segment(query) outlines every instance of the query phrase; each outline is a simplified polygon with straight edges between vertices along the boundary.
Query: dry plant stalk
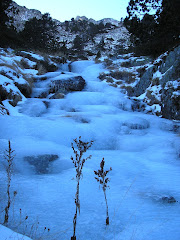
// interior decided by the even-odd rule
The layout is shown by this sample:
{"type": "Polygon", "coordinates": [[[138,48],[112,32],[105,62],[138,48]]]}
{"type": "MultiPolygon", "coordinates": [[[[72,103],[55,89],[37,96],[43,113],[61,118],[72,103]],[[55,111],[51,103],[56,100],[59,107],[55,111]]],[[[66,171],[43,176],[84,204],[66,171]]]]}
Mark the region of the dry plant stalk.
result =
{"type": "Polygon", "coordinates": [[[7,224],[9,219],[9,211],[11,204],[11,197],[10,192],[11,180],[13,169],[13,160],[15,156],[13,153],[14,153],[14,150],[12,150],[11,145],[10,139],[8,142],[8,150],[5,150],[4,157],[7,162],[6,168],[7,178],[7,204],[5,208],[5,211],[4,224],[7,224]]]}
{"type": "Polygon", "coordinates": [[[106,193],[106,189],[110,187],[107,185],[109,181],[110,181],[108,177],[105,176],[113,169],[111,167],[110,169],[105,171],[104,168],[105,162],[104,158],[103,158],[100,164],[100,169],[98,171],[94,171],[95,175],[96,175],[95,180],[96,178],[97,182],[99,182],[102,187],[102,189],[104,194],[106,205],[106,225],[109,225],[109,217],[108,206],[106,193]]]}
{"type": "Polygon", "coordinates": [[[72,157],[71,155],[71,161],[72,159],[74,165],[76,169],[76,178],[77,184],[75,198],[76,211],[74,216],[73,223],[73,235],[71,238],[71,240],[76,240],[76,231],[77,217],[78,211],[80,215],[80,205],[79,194],[79,190],[80,180],[82,176],[82,171],[85,161],[91,158],[92,157],[91,155],[85,158],[83,158],[83,154],[92,146],[93,141],[87,142],[82,141],[80,135],[79,139],[75,138],[73,143],[71,143],[71,146],[73,150],[75,157],[72,157]],[[75,143],[77,150],[75,148],[74,144],[75,143]]]}

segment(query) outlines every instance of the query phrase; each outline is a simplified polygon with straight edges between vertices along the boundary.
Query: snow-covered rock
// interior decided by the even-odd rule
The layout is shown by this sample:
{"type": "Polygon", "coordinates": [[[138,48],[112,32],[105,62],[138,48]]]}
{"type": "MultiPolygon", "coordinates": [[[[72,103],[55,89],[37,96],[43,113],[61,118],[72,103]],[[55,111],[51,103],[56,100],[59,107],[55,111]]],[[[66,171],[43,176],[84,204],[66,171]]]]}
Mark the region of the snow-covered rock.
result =
{"type": "Polygon", "coordinates": [[[104,73],[102,72],[99,76],[100,79],[105,82],[114,87],[118,88],[129,96],[136,101],[133,109],[139,110],[138,108],[151,113],[167,118],[171,119],[180,120],[180,77],[179,73],[180,53],[180,45],[170,51],[163,54],[156,59],[152,61],[151,58],[145,57],[135,57],[131,54],[126,54],[118,56],[118,60],[104,58],[106,59],[101,59],[110,71],[104,73]]]}

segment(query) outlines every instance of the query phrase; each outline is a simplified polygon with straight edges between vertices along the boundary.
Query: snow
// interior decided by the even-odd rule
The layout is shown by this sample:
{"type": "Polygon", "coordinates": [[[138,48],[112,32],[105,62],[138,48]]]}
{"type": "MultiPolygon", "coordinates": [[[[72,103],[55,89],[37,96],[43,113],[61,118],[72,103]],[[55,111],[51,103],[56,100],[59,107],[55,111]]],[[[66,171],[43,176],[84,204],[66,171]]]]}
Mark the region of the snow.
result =
{"type": "Polygon", "coordinates": [[[23,52],[29,55],[30,55],[37,60],[43,60],[45,59],[41,56],[37,54],[24,51],[21,52],[23,52]]]}
{"type": "MultiPolygon", "coordinates": [[[[33,239],[42,237],[49,240],[62,239],[69,239],[73,234],[73,219],[75,212],[75,206],[74,201],[76,189],[76,181],[74,180],[76,173],[70,158],[73,154],[70,142],[82,135],[82,140],[87,141],[94,140],[93,144],[86,156],[92,155],[92,159],[87,160],[83,169],[83,177],[80,183],[80,196],[81,212],[77,220],[77,240],[106,240],[113,239],[118,240],[141,239],[152,240],[160,239],[167,240],[179,240],[180,232],[179,226],[180,222],[180,195],[179,191],[180,171],[179,155],[180,151],[180,140],[178,134],[173,130],[179,123],[138,112],[133,112],[131,108],[132,102],[117,89],[110,86],[98,79],[99,73],[106,70],[102,64],[96,64],[92,61],[79,61],[71,63],[71,73],[65,72],[63,77],[81,75],[86,81],[86,87],[83,91],[68,93],[64,99],[43,99],[31,98],[19,103],[15,108],[8,106],[8,102],[4,100],[4,104],[10,111],[11,116],[0,116],[0,153],[1,157],[0,168],[0,186],[1,192],[0,201],[1,211],[5,205],[6,193],[6,174],[4,166],[3,153],[7,146],[9,138],[16,155],[14,161],[14,171],[11,184],[11,192],[17,190],[17,195],[10,210],[10,219],[8,227],[29,236],[33,239]],[[106,210],[103,193],[94,179],[94,170],[97,170],[103,157],[106,163],[105,168],[113,167],[109,174],[110,182],[107,191],[107,198],[109,207],[110,225],[105,227],[106,210]],[[37,174],[33,167],[25,160],[25,156],[36,156],[44,154],[56,154],[60,158],[50,163],[48,174],[37,174]],[[164,202],[163,198],[172,196],[179,202],[171,203],[164,202]],[[36,226],[38,221],[38,228],[32,233],[32,226],[36,226]],[[21,220],[28,216],[27,222],[21,220]],[[20,207],[22,209],[21,217],[19,211],[20,207]],[[51,231],[44,231],[45,227],[51,231]]],[[[34,90],[45,88],[50,81],[61,76],[63,65],[58,71],[40,76],[34,90]],[[46,77],[46,80],[40,82],[41,77],[46,77]]],[[[68,70],[67,65],[63,68],[68,70]]],[[[7,231],[3,229],[3,234],[7,231]]]]}
{"type": "Polygon", "coordinates": [[[154,80],[156,78],[162,79],[160,78],[162,78],[162,74],[158,69],[153,75],[154,80]]]}
{"type": "Polygon", "coordinates": [[[1,234],[0,239],[3,240],[11,240],[9,239],[14,240],[21,240],[19,239],[24,240],[29,240],[31,239],[22,235],[12,231],[12,230],[9,229],[4,226],[0,225],[0,230],[1,234]]]}

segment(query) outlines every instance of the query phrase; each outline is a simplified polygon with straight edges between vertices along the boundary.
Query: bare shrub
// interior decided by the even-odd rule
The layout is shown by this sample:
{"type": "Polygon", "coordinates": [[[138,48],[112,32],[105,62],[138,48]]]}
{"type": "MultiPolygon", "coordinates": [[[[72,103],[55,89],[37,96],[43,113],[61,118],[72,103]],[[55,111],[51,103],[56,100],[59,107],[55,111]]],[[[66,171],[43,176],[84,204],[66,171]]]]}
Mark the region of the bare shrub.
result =
{"type": "Polygon", "coordinates": [[[100,164],[100,169],[98,171],[94,171],[95,175],[96,175],[95,179],[100,183],[100,185],[102,188],[104,194],[106,205],[106,225],[109,225],[109,217],[108,206],[106,193],[106,189],[109,188],[108,183],[110,181],[108,177],[105,176],[113,169],[111,167],[110,169],[105,171],[104,168],[105,162],[104,158],[103,158],[100,164]]]}
{"type": "MultiPolygon", "coordinates": [[[[8,142],[8,148],[9,149],[5,150],[4,157],[6,161],[7,164],[6,165],[7,181],[7,203],[5,209],[4,224],[7,224],[9,219],[9,211],[11,204],[11,196],[10,192],[11,180],[13,169],[13,160],[15,156],[14,154],[14,150],[12,150],[11,145],[10,139],[8,142]]],[[[14,197],[17,193],[15,190],[14,195],[14,197]]]]}
{"type": "Polygon", "coordinates": [[[76,240],[76,231],[77,217],[78,211],[80,215],[80,207],[79,192],[80,180],[82,176],[82,170],[85,162],[92,157],[91,155],[85,158],[83,158],[83,154],[92,146],[93,141],[87,142],[82,141],[80,135],[79,139],[75,138],[73,143],[71,143],[71,146],[73,150],[75,157],[70,156],[76,170],[76,178],[77,184],[75,198],[76,211],[74,216],[73,223],[73,235],[71,238],[71,240],[76,240]],[[75,148],[74,144],[75,143],[76,146],[77,147],[75,148]],[[76,148],[78,149],[76,151],[76,148]]]}

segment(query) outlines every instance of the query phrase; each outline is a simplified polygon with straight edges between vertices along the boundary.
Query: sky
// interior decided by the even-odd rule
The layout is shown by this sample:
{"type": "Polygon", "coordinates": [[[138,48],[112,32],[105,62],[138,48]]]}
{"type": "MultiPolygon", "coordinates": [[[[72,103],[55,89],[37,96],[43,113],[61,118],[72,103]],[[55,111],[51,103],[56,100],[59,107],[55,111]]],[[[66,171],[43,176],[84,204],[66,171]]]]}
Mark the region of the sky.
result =
{"type": "Polygon", "coordinates": [[[58,19],[58,20],[62,21],[69,20],[74,17],[79,16],[85,16],[89,18],[92,18],[96,20],[100,20],[104,18],[113,18],[117,20],[121,20],[121,17],[125,18],[127,13],[126,10],[129,0],[67,0],[15,0],[16,3],[22,6],[26,6],[27,8],[40,10],[43,13],[49,12],[52,18],[58,19]]]}

